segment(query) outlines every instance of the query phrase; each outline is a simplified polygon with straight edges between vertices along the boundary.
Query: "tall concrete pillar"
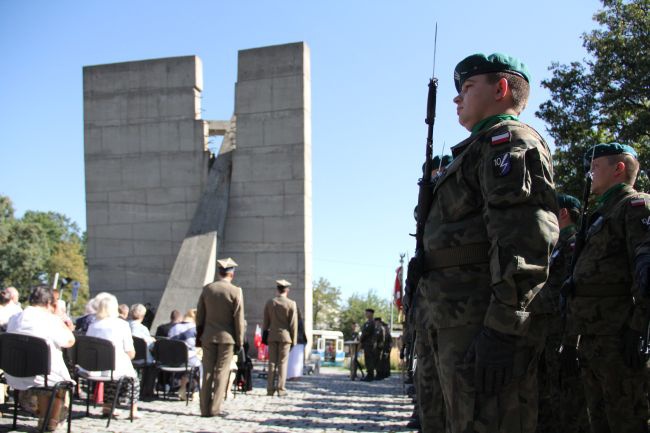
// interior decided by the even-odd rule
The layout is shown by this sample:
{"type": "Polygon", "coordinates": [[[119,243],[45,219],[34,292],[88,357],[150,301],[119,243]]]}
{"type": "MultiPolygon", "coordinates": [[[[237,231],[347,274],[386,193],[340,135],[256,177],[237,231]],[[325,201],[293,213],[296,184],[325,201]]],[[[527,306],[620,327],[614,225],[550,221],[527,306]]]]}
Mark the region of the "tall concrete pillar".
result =
{"type": "Polygon", "coordinates": [[[115,294],[122,303],[148,302],[157,305],[167,282],[181,244],[186,236],[204,185],[208,168],[207,125],[201,118],[202,64],[197,56],[189,56],[83,67],[85,161],[89,280],[92,293],[107,291],[115,294]]]}
{"type": "Polygon", "coordinates": [[[239,51],[238,79],[236,87],[235,116],[237,120],[237,146],[233,156],[230,195],[223,241],[218,247],[218,257],[232,256],[240,265],[234,283],[243,287],[249,338],[254,331],[256,323],[262,325],[263,307],[267,299],[275,295],[275,279],[288,279],[293,285],[289,296],[296,300],[303,314],[308,335],[312,328],[312,224],[311,111],[310,59],[308,46],[303,42],[239,51]]]}

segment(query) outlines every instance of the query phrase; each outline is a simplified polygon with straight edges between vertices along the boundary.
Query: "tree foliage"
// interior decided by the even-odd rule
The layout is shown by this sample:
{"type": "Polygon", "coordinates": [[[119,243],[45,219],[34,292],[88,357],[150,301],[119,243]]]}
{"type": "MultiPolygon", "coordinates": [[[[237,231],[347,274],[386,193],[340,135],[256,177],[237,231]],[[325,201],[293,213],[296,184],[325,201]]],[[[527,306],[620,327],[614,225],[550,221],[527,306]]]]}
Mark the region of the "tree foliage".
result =
{"type": "MultiPolygon", "coordinates": [[[[84,235],[80,234],[79,227],[66,216],[55,212],[28,211],[19,219],[15,218],[13,206],[9,197],[0,196],[0,283],[4,286],[12,285],[18,288],[23,298],[34,284],[54,281],[54,275],[58,272],[61,277],[80,282],[79,298],[72,313],[77,314],[82,310],[85,302],[88,298],[88,281],[85,257],[84,235]]],[[[63,289],[63,298],[68,301],[71,299],[72,286],[63,289]]]]}
{"type": "MultiPolygon", "coordinates": [[[[581,62],[573,62],[568,65],[553,63],[549,69],[552,73],[552,77],[541,82],[551,93],[551,99],[540,105],[536,115],[547,123],[547,130],[555,141],[555,180],[559,190],[580,197],[582,189],[584,172],[582,158],[588,147],[598,143],[615,141],[631,145],[637,150],[642,168],[647,168],[650,161],[650,0],[603,0],[603,8],[593,16],[600,27],[582,35],[583,45],[589,56],[581,62]]],[[[641,190],[648,185],[637,185],[641,190]]]]}
{"type": "Polygon", "coordinates": [[[339,329],[339,318],[341,299],[341,293],[340,289],[335,287],[326,279],[321,277],[318,281],[313,283],[313,312],[314,328],[319,329],[334,330],[339,329]]]}
{"type": "Polygon", "coordinates": [[[346,340],[350,340],[352,337],[354,323],[361,325],[366,321],[365,316],[365,308],[371,308],[375,310],[375,317],[380,317],[387,323],[390,319],[390,301],[379,296],[375,290],[371,290],[363,296],[356,293],[349,297],[346,304],[341,311],[341,329],[346,340]]]}

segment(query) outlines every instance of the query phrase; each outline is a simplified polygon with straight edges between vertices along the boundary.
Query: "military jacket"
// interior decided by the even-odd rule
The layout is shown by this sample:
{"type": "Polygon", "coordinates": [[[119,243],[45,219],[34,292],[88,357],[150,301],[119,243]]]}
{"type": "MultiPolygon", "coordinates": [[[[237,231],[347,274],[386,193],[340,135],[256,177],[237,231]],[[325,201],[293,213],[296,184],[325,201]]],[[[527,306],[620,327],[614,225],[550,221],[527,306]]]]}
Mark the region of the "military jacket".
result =
{"type": "Polygon", "coordinates": [[[360,343],[365,347],[374,346],[376,343],[376,336],[375,329],[374,320],[368,320],[363,324],[360,339],[360,343]]]}
{"type": "Polygon", "coordinates": [[[563,329],[560,307],[560,290],[563,284],[570,275],[570,266],[575,246],[577,228],[574,224],[561,230],[559,239],[552,252],[550,259],[550,269],[548,278],[546,283],[531,304],[530,311],[535,314],[542,314],[549,317],[548,324],[548,335],[557,335],[562,333],[563,329]]]}
{"type": "Polygon", "coordinates": [[[558,238],[557,205],[554,188],[551,155],[548,146],[535,130],[519,121],[507,120],[483,129],[452,148],[454,160],[442,173],[433,191],[433,202],[425,225],[424,238],[426,273],[419,285],[419,293],[431,299],[433,324],[437,328],[481,324],[508,334],[525,335],[530,324],[528,305],[547,279],[550,253],[558,238]]]}
{"type": "Polygon", "coordinates": [[[245,331],[244,306],[242,290],[225,279],[221,279],[203,287],[202,292],[198,300],[196,321],[198,337],[203,344],[215,343],[243,345],[245,331]]]}
{"type": "Polygon", "coordinates": [[[575,297],[570,300],[570,330],[573,335],[617,335],[625,325],[645,334],[648,315],[648,300],[642,298],[634,278],[634,264],[637,254],[650,252],[650,195],[636,192],[630,185],[624,185],[589,216],[589,223],[584,246],[574,268],[575,297]]]}
{"type": "Polygon", "coordinates": [[[278,295],[267,301],[264,311],[263,328],[269,330],[268,342],[276,342],[296,344],[298,336],[298,319],[297,306],[296,302],[285,296],[278,295]]]}

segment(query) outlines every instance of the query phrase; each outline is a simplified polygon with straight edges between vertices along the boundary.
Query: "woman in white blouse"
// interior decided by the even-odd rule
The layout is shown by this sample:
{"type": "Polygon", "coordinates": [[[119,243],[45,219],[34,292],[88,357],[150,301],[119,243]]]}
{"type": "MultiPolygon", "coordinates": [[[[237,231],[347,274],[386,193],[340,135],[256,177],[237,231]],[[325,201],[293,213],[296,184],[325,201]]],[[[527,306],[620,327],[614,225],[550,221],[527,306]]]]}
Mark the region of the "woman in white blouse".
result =
{"type": "MultiPolygon", "coordinates": [[[[7,326],[7,332],[24,334],[39,337],[46,340],[50,349],[50,372],[48,376],[48,385],[50,386],[61,381],[72,381],[64,361],[61,349],[71,347],[75,341],[73,333],[54,312],[55,304],[53,291],[50,287],[42,285],[34,288],[31,293],[29,299],[30,306],[18,314],[11,317],[7,326]]],[[[23,392],[32,386],[44,386],[44,376],[39,376],[20,378],[5,374],[7,383],[12,387],[23,392]]],[[[64,403],[65,393],[62,389],[56,396],[50,421],[47,430],[55,430],[59,421],[63,421],[65,416],[64,403]]],[[[39,429],[42,423],[49,401],[49,395],[37,394],[37,412],[39,419],[39,429]]]]}
{"type": "MultiPolygon", "coordinates": [[[[119,318],[117,298],[112,295],[107,295],[99,301],[95,318],[95,322],[90,325],[86,335],[105,339],[111,341],[115,347],[115,364],[114,377],[128,376],[134,378],[134,418],[141,418],[137,410],[137,402],[140,391],[139,382],[131,361],[135,355],[135,351],[129,323],[119,318]]],[[[102,409],[103,415],[107,416],[110,412],[111,405],[116,391],[117,382],[107,382],[104,394],[104,405],[102,409]]],[[[120,399],[130,400],[131,394],[131,385],[127,386],[123,385],[120,391],[120,399]]],[[[114,416],[119,416],[119,412],[114,412],[114,416]]]]}

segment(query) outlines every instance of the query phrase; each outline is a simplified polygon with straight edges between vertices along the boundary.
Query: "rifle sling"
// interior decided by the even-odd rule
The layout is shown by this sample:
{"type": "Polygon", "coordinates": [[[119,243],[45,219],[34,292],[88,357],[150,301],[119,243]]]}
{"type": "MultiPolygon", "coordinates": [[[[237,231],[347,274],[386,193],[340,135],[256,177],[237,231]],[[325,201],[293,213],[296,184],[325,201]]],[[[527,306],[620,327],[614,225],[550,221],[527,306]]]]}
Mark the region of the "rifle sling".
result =
{"type": "Polygon", "coordinates": [[[482,243],[470,244],[461,246],[441,249],[425,254],[425,273],[436,269],[459,266],[478,264],[484,264],[489,262],[489,251],[490,245],[487,241],[482,243]]]}

